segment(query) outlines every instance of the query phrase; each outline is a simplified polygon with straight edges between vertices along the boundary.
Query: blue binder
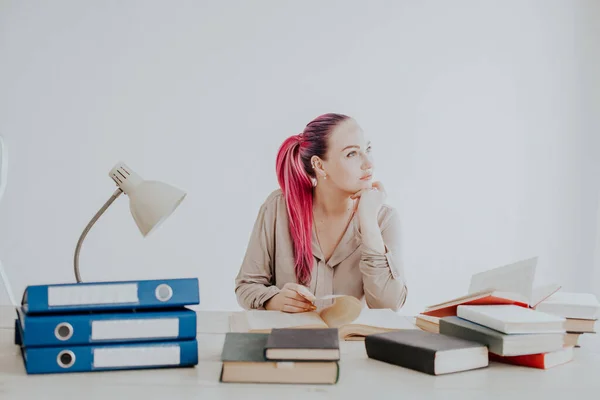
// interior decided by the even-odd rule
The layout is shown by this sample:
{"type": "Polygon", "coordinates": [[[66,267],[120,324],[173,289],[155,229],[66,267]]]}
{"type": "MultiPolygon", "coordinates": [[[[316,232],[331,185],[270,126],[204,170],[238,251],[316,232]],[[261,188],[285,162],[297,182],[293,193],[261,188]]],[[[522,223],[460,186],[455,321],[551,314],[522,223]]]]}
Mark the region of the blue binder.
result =
{"type": "Polygon", "coordinates": [[[28,314],[64,313],[84,310],[89,311],[132,310],[154,308],[169,308],[200,304],[199,283],[197,278],[180,278],[176,279],[77,283],[42,285],[33,285],[26,288],[23,296],[22,305],[23,311],[28,314]]]}
{"type": "Polygon", "coordinates": [[[20,328],[23,333],[20,339],[22,346],[27,347],[60,346],[96,344],[101,343],[117,343],[192,339],[196,337],[197,316],[195,311],[183,307],[178,309],[126,312],[111,312],[55,314],[39,315],[26,315],[21,307],[17,309],[20,328]]]}
{"type": "Polygon", "coordinates": [[[196,339],[169,341],[160,341],[137,343],[85,345],[41,347],[28,348],[22,345],[22,338],[23,332],[19,322],[15,319],[15,342],[20,348],[25,369],[28,374],[45,374],[79,372],[85,372],[163,368],[190,367],[197,365],[198,361],[198,344],[196,339]]]}
{"type": "Polygon", "coordinates": [[[79,372],[93,372],[100,371],[187,367],[191,367],[198,364],[198,344],[196,339],[167,342],[153,342],[129,344],[94,345],[89,346],[21,348],[25,369],[28,374],[45,374],[79,372]]]}

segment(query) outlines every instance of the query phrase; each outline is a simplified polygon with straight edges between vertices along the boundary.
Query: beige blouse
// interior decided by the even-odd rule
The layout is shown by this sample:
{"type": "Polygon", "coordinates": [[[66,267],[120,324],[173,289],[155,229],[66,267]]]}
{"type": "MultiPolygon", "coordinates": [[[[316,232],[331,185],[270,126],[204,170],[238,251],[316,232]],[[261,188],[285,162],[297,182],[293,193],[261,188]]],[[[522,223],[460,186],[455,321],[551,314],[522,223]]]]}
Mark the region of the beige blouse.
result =
{"type": "MultiPolygon", "coordinates": [[[[354,216],[343,236],[329,260],[325,263],[323,254],[318,243],[314,226],[312,234],[312,248],[314,259],[314,265],[309,289],[318,298],[329,295],[346,294],[367,302],[368,308],[389,308],[397,310],[405,303],[407,290],[401,258],[400,233],[400,224],[396,210],[384,204],[378,216],[378,221],[386,249],[386,254],[379,253],[365,246],[361,239],[358,216],[354,216]]],[[[276,294],[288,282],[296,283],[294,268],[294,256],[293,245],[289,231],[285,199],[280,189],[271,193],[260,208],[241,267],[235,281],[235,291],[238,302],[244,309],[264,309],[264,303],[276,294]]]]}

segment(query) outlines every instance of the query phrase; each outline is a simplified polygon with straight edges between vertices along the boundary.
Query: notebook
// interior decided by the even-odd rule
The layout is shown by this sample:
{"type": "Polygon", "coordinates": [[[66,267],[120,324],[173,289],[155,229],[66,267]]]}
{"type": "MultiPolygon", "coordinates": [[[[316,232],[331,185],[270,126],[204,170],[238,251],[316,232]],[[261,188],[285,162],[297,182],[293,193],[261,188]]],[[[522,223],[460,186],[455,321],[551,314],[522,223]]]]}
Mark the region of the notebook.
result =
{"type": "Polygon", "coordinates": [[[365,336],[372,334],[398,330],[418,330],[419,328],[412,322],[412,318],[399,315],[391,309],[372,309],[364,308],[359,300],[352,296],[342,296],[335,298],[334,304],[318,312],[290,313],[267,310],[252,310],[232,315],[231,330],[237,332],[270,333],[273,328],[299,328],[303,329],[318,328],[338,328],[339,337],[344,340],[364,340],[365,336]]]}

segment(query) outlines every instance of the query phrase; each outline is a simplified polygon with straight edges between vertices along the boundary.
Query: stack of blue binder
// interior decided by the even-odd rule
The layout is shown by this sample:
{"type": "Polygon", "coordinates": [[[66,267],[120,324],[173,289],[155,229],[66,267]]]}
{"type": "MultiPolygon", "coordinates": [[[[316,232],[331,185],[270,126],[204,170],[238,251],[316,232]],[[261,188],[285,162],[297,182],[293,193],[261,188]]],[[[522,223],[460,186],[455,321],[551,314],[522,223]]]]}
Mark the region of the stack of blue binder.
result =
{"type": "Polygon", "coordinates": [[[15,344],[20,346],[26,372],[32,374],[180,367],[190,367],[198,364],[198,344],[196,338],[196,312],[186,306],[200,304],[198,278],[179,279],[84,283],[30,286],[26,288],[21,306],[17,308],[17,318],[15,322],[15,344]]]}

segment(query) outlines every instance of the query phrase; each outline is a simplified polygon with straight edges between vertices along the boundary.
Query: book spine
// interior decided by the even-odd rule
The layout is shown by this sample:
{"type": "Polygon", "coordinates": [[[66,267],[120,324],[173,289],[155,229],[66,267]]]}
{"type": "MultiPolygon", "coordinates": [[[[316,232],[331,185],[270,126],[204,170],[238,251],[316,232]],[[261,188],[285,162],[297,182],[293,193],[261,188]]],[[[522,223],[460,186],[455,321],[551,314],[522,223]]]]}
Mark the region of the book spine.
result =
{"type": "Polygon", "coordinates": [[[108,310],[154,308],[165,308],[199,304],[199,284],[197,278],[180,278],[180,279],[104,282],[31,286],[27,288],[22,303],[27,314],[52,313],[71,311],[108,310]]]}
{"type": "Polygon", "coordinates": [[[431,375],[435,375],[435,351],[428,349],[411,346],[391,341],[376,334],[366,336],[365,341],[365,346],[368,357],[380,361],[426,373],[431,375]]]}
{"type": "Polygon", "coordinates": [[[121,370],[192,366],[198,363],[198,345],[196,339],[188,340],[172,342],[155,342],[139,344],[80,346],[65,347],[57,346],[37,348],[21,348],[27,374],[67,373],[72,372],[87,372],[109,370],[121,370]]]}
{"type": "Polygon", "coordinates": [[[196,314],[193,310],[183,309],[181,310],[171,310],[148,313],[69,314],[61,315],[33,316],[25,316],[19,312],[19,320],[24,333],[24,345],[28,347],[34,347],[60,345],[88,344],[100,342],[107,343],[131,342],[136,341],[190,339],[196,337],[196,314]]]}

